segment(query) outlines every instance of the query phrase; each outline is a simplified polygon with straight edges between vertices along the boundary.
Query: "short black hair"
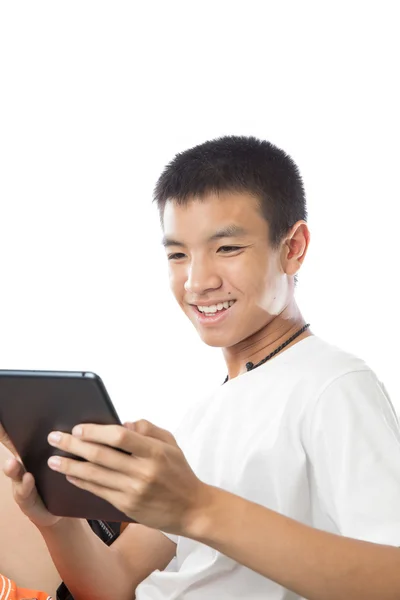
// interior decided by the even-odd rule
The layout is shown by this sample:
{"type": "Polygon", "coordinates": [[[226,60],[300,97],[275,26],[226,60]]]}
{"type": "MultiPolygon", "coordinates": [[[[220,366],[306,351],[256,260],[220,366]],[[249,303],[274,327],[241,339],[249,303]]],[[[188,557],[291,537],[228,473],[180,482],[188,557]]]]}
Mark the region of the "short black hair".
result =
{"type": "Polygon", "coordinates": [[[169,199],[180,205],[184,205],[194,198],[200,199],[208,194],[229,191],[250,193],[260,201],[261,212],[269,224],[270,230],[270,242],[273,247],[277,247],[284,236],[297,221],[307,219],[306,201],[303,183],[298,167],[289,155],[271,143],[252,136],[226,136],[200,144],[177,155],[165,168],[155,186],[154,199],[158,207],[162,224],[165,205],[169,199]]]}

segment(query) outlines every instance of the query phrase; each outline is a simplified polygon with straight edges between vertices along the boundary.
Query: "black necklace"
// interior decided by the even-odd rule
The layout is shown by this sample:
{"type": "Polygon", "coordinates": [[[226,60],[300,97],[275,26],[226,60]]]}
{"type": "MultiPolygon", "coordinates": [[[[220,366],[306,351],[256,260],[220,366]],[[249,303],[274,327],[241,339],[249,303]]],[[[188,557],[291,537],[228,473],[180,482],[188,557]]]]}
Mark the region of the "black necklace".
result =
{"type": "MultiPolygon", "coordinates": [[[[309,323],[305,325],[285,342],[277,348],[270,354],[256,364],[249,362],[246,363],[246,368],[248,372],[258,367],[268,361],[299,336],[310,327],[309,323]]],[[[223,384],[227,382],[229,378],[228,374],[223,384]]]]}

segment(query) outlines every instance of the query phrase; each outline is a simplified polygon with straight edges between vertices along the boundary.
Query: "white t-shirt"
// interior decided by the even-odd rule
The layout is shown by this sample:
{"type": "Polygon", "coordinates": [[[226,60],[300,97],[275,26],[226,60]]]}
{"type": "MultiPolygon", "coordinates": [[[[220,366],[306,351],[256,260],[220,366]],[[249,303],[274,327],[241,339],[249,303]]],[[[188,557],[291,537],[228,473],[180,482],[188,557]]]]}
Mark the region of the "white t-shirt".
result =
{"type": "MultiPolygon", "coordinates": [[[[185,417],[178,431],[177,440],[194,472],[202,481],[226,490],[321,530],[372,542],[400,546],[400,433],[397,417],[383,386],[372,371],[363,361],[332,346],[314,335],[299,342],[258,368],[230,380],[205,401],[197,404],[185,417]]],[[[167,535],[177,543],[177,554],[172,567],[162,572],[156,571],[137,587],[136,600],[229,600],[236,598],[271,600],[296,600],[297,595],[207,546],[187,538],[167,535]]]]}

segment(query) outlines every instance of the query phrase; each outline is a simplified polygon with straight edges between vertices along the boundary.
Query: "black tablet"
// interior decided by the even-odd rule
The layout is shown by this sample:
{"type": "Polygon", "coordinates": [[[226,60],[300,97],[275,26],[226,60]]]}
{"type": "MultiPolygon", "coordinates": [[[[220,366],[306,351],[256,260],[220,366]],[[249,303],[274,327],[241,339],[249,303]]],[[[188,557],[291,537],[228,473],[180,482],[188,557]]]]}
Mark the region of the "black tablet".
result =
{"type": "Polygon", "coordinates": [[[47,438],[51,431],[71,432],[74,426],[81,423],[112,424],[121,424],[116,411],[102,381],[96,374],[88,372],[16,371],[1,370],[0,375],[0,421],[18,452],[27,471],[34,475],[37,489],[45,505],[52,514],[59,516],[112,521],[133,521],[109,503],[87,491],[79,489],[67,481],[65,475],[52,471],[46,463],[51,454],[67,455],[66,453],[49,445],[47,438]]]}

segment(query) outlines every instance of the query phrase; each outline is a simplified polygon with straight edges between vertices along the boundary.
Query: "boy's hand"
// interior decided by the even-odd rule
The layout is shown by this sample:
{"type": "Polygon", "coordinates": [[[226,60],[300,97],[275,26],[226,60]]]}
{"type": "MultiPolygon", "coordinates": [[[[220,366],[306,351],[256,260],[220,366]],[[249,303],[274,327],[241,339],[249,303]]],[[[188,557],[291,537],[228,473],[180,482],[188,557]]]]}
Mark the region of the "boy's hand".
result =
{"type": "Polygon", "coordinates": [[[0,443],[6,447],[15,457],[18,457],[18,454],[13,444],[4,429],[1,423],[0,424],[0,443]]]}
{"type": "Polygon", "coordinates": [[[7,460],[3,468],[5,475],[11,479],[14,499],[22,511],[33,523],[39,527],[51,526],[57,523],[61,517],[54,516],[46,509],[37,491],[33,475],[26,472],[21,462],[18,454],[10,439],[0,423],[0,442],[11,452],[13,456],[7,460]]]}
{"type": "Polygon", "coordinates": [[[46,527],[55,525],[62,517],[52,515],[45,507],[37,491],[33,475],[26,472],[21,462],[15,458],[11,458],[6,461],[3,470],[4,474],[11,479],[14,499],[24,514],[38,527],[46,527]]]}
{"type": "Polygon", "coordinates": [[[73,435],[57,432],[55,436],[49,436],[49,442],[54,446],[87,460],[81,461],[63,457],[50,457],[49,464],[53,469],[65,474],[68,480],[78,487],[89,491],[106,500],[134,520],[149,527],[184,536],[194,517],[201,513],[208,500],[208,486],[199,480],[190,467],[172,434],[146,421],[140,421],[126,426],[85,424],[74,428],[73,435]],[[123,450],[127,453],[120,453],[116,448],[123,450]]]}

